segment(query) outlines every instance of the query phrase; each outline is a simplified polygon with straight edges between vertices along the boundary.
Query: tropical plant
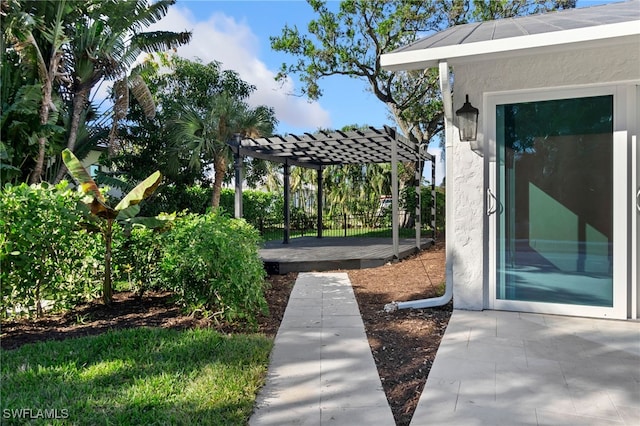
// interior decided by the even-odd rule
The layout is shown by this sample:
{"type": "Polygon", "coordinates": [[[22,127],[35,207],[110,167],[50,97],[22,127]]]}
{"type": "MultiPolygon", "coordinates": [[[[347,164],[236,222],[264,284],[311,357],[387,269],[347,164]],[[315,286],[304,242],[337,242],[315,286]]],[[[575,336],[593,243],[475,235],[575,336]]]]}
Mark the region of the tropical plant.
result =
{"type": "MultiPolygon", "coordinates": [[[[109,136],[109,153],[114,154],[117,135],[118,123],[124,119],[129,105],[129,90],[142,106],[147,119],[155,116],[155,105],[152,95],[140,74],[140,66],[130,69],[141,53],[172,49],[189,42],[191,37],[191,32],[175,32],[161,31],[145,32],[140,30],[157,22],[167,14],[169,6],[173,5],[176,0],[161,0],[150,3],[146,0],[133,1],[109,1],[87,2],[78,19],[71,24],[72,28],[67,69],[68,74],[72,76],[72,83],[70,89],[72,101],[71,116],[67,141],[67,149],[74,151],[82,115],[87,105],[92,88],[103,79],[115,80],[113,88],[114,103],[111,130],[109,136]]],[[[65,171],[63,166],[56,177],[57,182],[64,177],[65,171]]]]}
{"type": "Polygon", "coordinates": [[[130,290],[140,297],[149,289],[159,290],[165,288],[164,283],[161,278],[160,267],[164,254],[164,242],[161,234],[157,229],[135,226],[127,232],[118,232],[114,235],[113,270],[115,282],[126,282],[130,290]]]}
{"type": "MultiPolygon", "coordinates": [[[[211,101],[226,90],[240,99],[246,99],[254,88],[246,82],[240,79],[236,72],[223,70],[218,62],[204,64],[198,61],[192,61],[168,54],[154,54],[140,74],[153,94],[158,107],[155,118],[147,119],[140,104],[135,98],[131,100],[127,121],[128,125],[119,132],[121,146],[112,157],[103,159],[118,177],[129,181],[142,179],[157,169],[161,171],[167,183],[160,191],[159,197],[166,200],[170,206],[175,199],[177,206],[184,205],[181,200],[187,201],[191,196],[185,192],[196,186],[212,186],[211,164],[204,161],[201,168],[188,166],[191,156],[187,149],[180,149],[180,145],[171,140],[173,135],[173,121],[179,117],[184,105],[188,105],[203,117],[211,108],[211,101]]],[[[211,195],[207,204],[211,206],[211,195]]],[[[175,211],[170,209],[162,211],[175,211]]]]}
{"type": "Polygon", "coordinates": [[[254,137],[270,135],[276,123],[274,112],[271,108],[263,106],[252,109],[243,101],[238,99],[232,94],[227,91],[211,99],[208,111],[204,112],[193,106],[188,104],[183,107],[178,118],[174,122],[174,131],[172,137],[178,152],[186,152],[189,157],[189,167],[199,169],[206,165],[212,165],[214,170],[213,191],[211,204],[214,209],[220,205],[220,193],[231,155],[231,149],[226,143],[234,139],[234,135],[239,134],[243,137],[254,137]]]}
{"type": "Polygon", "coordinates": [[[37,145],[37,152],[34,164],[28,180],[32,183],[39,183],[42,177],[46,157],[49,153],[48,138],[52,131],[51,126],[55,124],[60,106],[55,104],[55,84],[61,79],[65,78],[63,70],[64,46],[69,42],[64,30],[64,17],[74,7],[62,0],[58,1],[46,0],[44,1],[3,2],[6,16],[3,23],[3,48],[16,53],[21,64],[32,67],[36,71],[41,94],[38,104],[39,127],[36,133],[37,145]]]}
{"type": "Polygon", "coordinates": [[[62,153],[62,157],[71,175],[79,183],[79,188],[86,196],[83,200],[90,214],[85,225],[89,229],[100,232],[103,238],[105,246],[104,265],[103,298],[104,304],[110,304],[112,299],[112,287],[111,264],[113,237],[114,231],[113,227],[115,222],[122,224],[125,228],[129,228],[136,224],[152,228],[164,228],[173,217],[165,216],[159,216],[154,218],[144,217],[136,217],[140,210],[139,203],[153,194],[162,181],[162,175],[157,171],[140,183],[130,192],[114,207],[108,206],[104,196],[94,181],[78,159],[70,150],[66,149],[62,153]]]}

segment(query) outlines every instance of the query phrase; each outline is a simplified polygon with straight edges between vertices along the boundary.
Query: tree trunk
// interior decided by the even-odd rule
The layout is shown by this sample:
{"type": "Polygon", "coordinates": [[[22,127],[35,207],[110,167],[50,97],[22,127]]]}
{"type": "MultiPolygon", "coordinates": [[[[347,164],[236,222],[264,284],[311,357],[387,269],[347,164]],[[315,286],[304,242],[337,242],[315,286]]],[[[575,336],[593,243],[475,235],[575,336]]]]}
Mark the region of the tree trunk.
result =
{"type": "MultiPolygon", "coordinates": [[[[47,140],[46,136],[40,136],[38,139],[38,154],[35,166],[30,178],[30,184],[36,184],[41,181],[43,172],[46,152],[47,140]]],[[[46,125],[49,119],[50,111],[50,106],[52,102],[52,82],[50,78],[46,78],[43,84],[42,90],[43,92],[43,96],[39,114],[40,124],[42,126],[46,125]]]]}
{"type": "Polygon", "coordinates": [[[40,182],[42,176],[45,156],[47,141],[46,137],[43,136],[38,138],[38,156],[36,160],[36,164],[31,174],[29,182],[31,184],[36,184],[40,182]]]}
{"type": "MultiPolygon", "coordinates": [[[[76,144],[81,115],[87,101],[89,92],[88,88],[83,87],[74,95],[73,102],[73,107],[67,143],[67,148],[73,153],[76,144]]],[[[55,179],[54,183],[59,183],[64,177],[67,171],[66,164],[62,163],[59,171],[55,179]]]]}
{"type": "Polygon", "coordinates": [[[215,209],[220,206],[220,197],[222,185],[226,171],[227,167],[227,163],[226,159],[222,153],[215,158],[214,163],[214,178],[213,187],[212,204],[212,208],[215,209]]]}
{"type": "Polygon", "coordinates": [[[112,229],[112,219],[107,219],[106,227],[104,235],[105,241],[105,272],[103,284],[103,300],[105,305],[110,305],[112,301],[112,293],[111,270],[112,239],[113,234],[112,229]]]}

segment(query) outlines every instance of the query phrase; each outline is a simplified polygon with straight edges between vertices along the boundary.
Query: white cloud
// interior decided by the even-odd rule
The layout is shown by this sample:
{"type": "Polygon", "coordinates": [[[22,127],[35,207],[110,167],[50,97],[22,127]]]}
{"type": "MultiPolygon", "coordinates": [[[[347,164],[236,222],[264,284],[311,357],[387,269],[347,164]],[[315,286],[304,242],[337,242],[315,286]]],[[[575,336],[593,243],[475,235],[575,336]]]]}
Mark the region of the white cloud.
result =
{"type": "Polygon", "coordinates": [[[290,129],[304,129],[331,128],[330,114],[317,102],[310,102],[303,98],[288,95],[294,91],[293,81],[289,80],[282,84],[275,81],[276,71],[271,70],[258,58],[260,42],[247,25],[221,13],[214,13],[208,17],[198,17],[198,22],[189,10],[176,5],[170,8],[166,16],[149,30],[192,31],[192,39],[190,43],[177,49],[177,55],[189,59],[199,58],[205,63],[219,61],[224,69],[236,70],[242,79],[254,85],[256,89],[248,101],[251,106],[266,105],[274,108],[277,118],[281,124],[290,129]]]}

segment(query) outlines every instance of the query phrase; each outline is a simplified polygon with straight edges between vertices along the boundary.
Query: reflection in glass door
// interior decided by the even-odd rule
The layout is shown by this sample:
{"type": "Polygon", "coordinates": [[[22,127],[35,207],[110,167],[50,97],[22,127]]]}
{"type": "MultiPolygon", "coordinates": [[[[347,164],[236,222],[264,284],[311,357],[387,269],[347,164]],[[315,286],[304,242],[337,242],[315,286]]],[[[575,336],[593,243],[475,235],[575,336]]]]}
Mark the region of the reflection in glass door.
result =
{"type": "Polygon", "coordinates": [[[613,232],[613,151],[613,95],[496,105],[496,130],[497,192],[501,207],[497,221],[497,266],[496,299],[503,300],[603,307],[613,307],[613,232]]]}

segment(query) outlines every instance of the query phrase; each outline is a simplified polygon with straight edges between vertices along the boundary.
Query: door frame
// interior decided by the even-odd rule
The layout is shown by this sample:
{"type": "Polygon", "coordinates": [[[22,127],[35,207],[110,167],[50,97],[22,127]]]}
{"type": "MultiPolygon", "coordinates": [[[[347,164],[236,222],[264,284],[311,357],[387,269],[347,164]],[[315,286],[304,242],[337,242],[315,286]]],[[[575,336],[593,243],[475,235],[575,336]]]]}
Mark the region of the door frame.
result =
{"type": "Polygon", "coordinates": [[[625,319],[636,315],[640,301],[637,288],[637,262],[632,262],[634,250],[637,251],[637,242],[631,233],[638,221],[630,216],[632,177],[637,174],[631,171],[638,169],[631,160],[632,144],[631,138],[635,127],[636,103],[635,86],[610,84],[600,86],[572,87],[484,93],[483,100],[484,119],[483,128],[486,139],[485,169],[487,173],[486,221],[485,226],[488,238],[488,254],[485,267],[488,272],[485,295],[485,308],[489,309],[593,317],[625,319]],[[496,105],[598,96],[613,95],[613,207],[613,307],[603,307],[496,299],[498,278],[497,263],[499,257],[497,239],[498,216],[502,207],[498,205],[497,168],[496,105]]]}

